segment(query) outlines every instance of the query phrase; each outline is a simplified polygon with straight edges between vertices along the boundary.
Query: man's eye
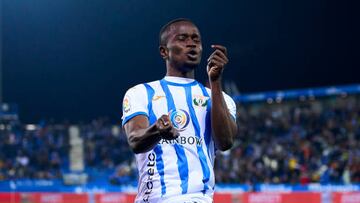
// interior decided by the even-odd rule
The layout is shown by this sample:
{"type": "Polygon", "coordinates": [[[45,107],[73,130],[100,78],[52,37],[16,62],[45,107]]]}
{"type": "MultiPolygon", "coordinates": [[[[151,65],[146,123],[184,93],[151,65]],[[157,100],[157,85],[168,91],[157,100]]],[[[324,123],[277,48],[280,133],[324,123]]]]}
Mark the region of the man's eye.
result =
{"type": "Polygon", "coordinates": [[[181,35],[177,38],[182,41],[186,39],[186,36],[181,35]]]}

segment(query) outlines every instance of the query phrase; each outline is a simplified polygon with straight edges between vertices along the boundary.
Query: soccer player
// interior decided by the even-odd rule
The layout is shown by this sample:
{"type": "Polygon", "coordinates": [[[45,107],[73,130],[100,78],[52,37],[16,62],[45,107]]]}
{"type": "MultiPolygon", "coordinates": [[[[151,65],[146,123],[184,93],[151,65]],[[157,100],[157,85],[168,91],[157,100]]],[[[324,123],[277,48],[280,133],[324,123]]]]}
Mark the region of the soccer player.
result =
{"type": "Polygon", "coordinates": [[[226,48],[220,45],[212,45],[214,51],[207,60],[207,71],[210,85],[210,89],[205,87],[194,79],[194,70],[199,66],[202,53],[202,45],[200,33],[196,25],[188,19],[176,19],[163,26],[160,32],[160,42],[159,51],[166,65],[166,75],[163,79],[134,86],[127,91],[123,101],[123,126],[127,136],[129,145],[135,153],[139,174],[138,193],[135,202],[207,203],[212,201],[215,182],[213,167],[216,149],[223,151],[231,148],[237,129],[235,120],[236,108],[234,101],[222,91],[221,79],[224,68],[228,61],[226,48]]]}

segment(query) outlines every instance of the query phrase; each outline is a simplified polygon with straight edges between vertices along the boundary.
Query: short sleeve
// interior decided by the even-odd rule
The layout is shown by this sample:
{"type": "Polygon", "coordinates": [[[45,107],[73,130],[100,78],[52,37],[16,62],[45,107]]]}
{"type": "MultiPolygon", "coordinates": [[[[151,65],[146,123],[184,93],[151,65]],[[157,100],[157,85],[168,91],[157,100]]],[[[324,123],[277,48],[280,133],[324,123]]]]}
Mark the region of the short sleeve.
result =
{"type": "Polygon", "coordinates": [[[148,116],[148,112],[147,105],[148,101],[147,100],[147,93],[145,88],[144,85],[137,85],[137,86],[130,88],[126,93],[123,99],[122,110],[122,126],[124,126],[129,120],[138,115],[143,115],[148,116]]]}
{"type": "Polygon", "coordinates": [[[230,96],[225,93],[223,93],[225,102],[226,102],[226,104],[231,115],[234,119],[235,121],[236,119],[236,105],[234,101],[230,96]]]}

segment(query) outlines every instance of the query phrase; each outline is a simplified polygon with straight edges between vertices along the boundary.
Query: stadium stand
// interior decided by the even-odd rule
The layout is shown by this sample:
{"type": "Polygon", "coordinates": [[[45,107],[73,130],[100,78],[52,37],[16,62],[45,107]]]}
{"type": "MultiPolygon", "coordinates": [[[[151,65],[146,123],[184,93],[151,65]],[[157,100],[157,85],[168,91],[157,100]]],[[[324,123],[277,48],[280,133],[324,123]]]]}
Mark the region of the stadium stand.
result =
{"type": "MultiPolygon", "coordinates": [[[[244,183],[248,184],[265,183],[298,183],[305,184],[313,182],[326,183],[342,183],[347,184],[360,182],[360,95],[348,95],[342,94],[319,98],[298,99],[249,102],[242,102],[238,104],[238,112],[237,121],[239,128],[239,132],[232,150],[222,153],[218,153],[215,166],[217,183],[244,183]]],[[[0,139],[0,180],[6,180],[26,178],[35,179],[60,179],[64,171],[68,171],[70,142],[69,137],[69,125],[49,124],[42,120],[38,125],[24,125],[15,121],[3,126],[0,131],[2,139],[0,139]]],[[[119,126],[114,126],[105,118],[99,118],[90,123],[78,125],[83,143],[85,169],[90,175],[90,179],[96,178],[109,180],[112,184],[126,184],[136,181],[136,169],[132,153],[127,146],[126,137],[119,126]]]]}
{"type": "MultiPolygon", "coordinates": [[[[269,184],[273,186],[271,190],[278,188],[282,191],[293,190],[318,191],[323,189],[327,191],[339,191],[347,187],[349,191],[359,191],[360,175],[360,94],[339,88],[330,88],[311,91],[298,91],[296,96],[289,91],[248,95],[234,98],[238,101],[238,111],[237,120],[239,131],[233,148],[229,151],[218,153],[215,162],[216,180],[219,187],[236,188],[242,191],[266,191],[265,186],[269,184]],[[321,94],[325,92],[330,94],[321,94]]],[[[131,187],[135,191],[137,178],[137,174],[134,157],[128,146],[125,135],[120,125],[112,125],[107,118],[99,118],[91,122],[73,125],[65,124],[54,124],[42,121],[37,124],[22,124],[17,119],[0,124],[0,181],[0,192],[21,191],[22,186],[27,190],[36,186],[45,186],[38,191],[83,191],[98,190],[110,192],[120,192],[125,187],[131,187]],[[67,184],[65,177],[69,174],[86,174],[86,182],[74,181],[70,184],[83,186],[70,189],[63,186],[67,184]],[[83,153],[72,155],[72,151],[76,152],[74,145],[80,148],[83,153]],[[80,136],[74,136],[74,131],[69,129],[76,127],[80,136]],[[28,182],[46,180],[53,182],[28,182]]],[[[341,198],[334,193],[334,198],[341,198]]]]}

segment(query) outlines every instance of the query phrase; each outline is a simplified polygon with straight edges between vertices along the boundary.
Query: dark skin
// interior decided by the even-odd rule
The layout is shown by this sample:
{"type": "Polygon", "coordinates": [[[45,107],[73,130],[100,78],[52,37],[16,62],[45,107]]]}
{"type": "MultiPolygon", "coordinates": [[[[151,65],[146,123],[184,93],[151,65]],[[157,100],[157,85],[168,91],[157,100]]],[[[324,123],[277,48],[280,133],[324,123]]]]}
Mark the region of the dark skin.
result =
{"type": "MultiPolygon", "coordinates": [[[[163,35],[167,40],[165,44],[160,45],[159,50],[162,57],[166,62],[167,76],[173,76],[194,79],[194,70],[200,64],[201,58],[202,48],[200,32],[196,26],[190,22],[184,21],[173,23],[170,27],[163,35]]],[[[237,131],[237,126],[235,122],[231,117],[224,99],[222,91],[221,79],[222,73],[228,61],[226,47],[219,45],[212,45],[214,51],[207,60],[207,69],[211,90],[211,98],[212,104],[211,108],[212,130],[212,135],[216,148],[222,151],[228,150],[232,147],[234,137],[237,131]]],[[[130,146],[135,153],[143,153],[153,149],[161,139],[165,139],[170,140],[175,139],[179,136],[179,132],[173,127],[168,115],[163,115],[151,126],[147,116],[140,115],[133,118],[124,125],[124,127],[128,140],[130,146]]]]}

